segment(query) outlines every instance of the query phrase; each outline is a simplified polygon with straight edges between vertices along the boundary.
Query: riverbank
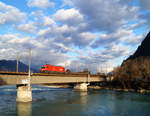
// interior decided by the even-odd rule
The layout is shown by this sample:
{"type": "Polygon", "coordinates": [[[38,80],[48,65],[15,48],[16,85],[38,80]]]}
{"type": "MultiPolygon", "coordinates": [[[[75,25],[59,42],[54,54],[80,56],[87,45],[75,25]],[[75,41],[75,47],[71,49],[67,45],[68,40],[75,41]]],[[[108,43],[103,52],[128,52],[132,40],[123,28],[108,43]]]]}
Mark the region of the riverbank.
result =
{"type": "MultiPolygon", "coordinates": [[[[125,92],[132,92],[145,93],[150,93],[150,90],[142,89],[138,90],[132,89],[124,89],[120,88],[106,87],[107,86],[104,87],[96,85],[91,85],[87,87],[90,89],[97,89],[110,90],[118,91],[125,92]]],[[[43,85],[41,86],[52,88],[71,88],[74,86],[66,84],[63,85],[61,84],[62,85],[56,84],[52,85],[43,85]]]]}
{"type": "Polygon", "coordinates": [[[40,85],[42,86],[52,88],[71,88],[73,86],[66,84],[53,84],[51,85],[40,85]]]}
{"type": "Polygon", "coordinates": [[[142,89],[138,90],[132,89],[126,89],[116,88],[108,87],[94,86],[89,86],[88,88],[94,89],[98,89],[111,90],[119,91],[126,92],[132,92],[145,93],[150,93],[150,90],[142,89]]]}

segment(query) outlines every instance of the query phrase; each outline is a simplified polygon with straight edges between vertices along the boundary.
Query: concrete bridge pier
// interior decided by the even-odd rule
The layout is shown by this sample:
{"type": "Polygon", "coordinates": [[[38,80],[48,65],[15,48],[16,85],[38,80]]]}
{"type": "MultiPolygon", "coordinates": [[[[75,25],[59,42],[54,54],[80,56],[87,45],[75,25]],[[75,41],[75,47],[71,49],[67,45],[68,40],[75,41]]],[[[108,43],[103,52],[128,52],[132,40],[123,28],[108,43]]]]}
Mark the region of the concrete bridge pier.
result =
{"type": "Polygon", "coordinates": [[[78,83],[80,84],[76,84],[74,87],[75,90],[82,91],[88,91],[87,85],[88,86],[90,84],[87,83],[78,83]]]}
{"type": "Polygon", "coordinates": [[[16,105],[16,110],[17,116],[32,116],[32,103],[30,102],[17,102],[16,105]]]}
{"type": "Polygon", "coordinates": [[[17,96],[16,101],[19,102],[31,102],[32,100],[32,92],[31,85],[25,84],[21,84],[17,85],[17,96]]]}

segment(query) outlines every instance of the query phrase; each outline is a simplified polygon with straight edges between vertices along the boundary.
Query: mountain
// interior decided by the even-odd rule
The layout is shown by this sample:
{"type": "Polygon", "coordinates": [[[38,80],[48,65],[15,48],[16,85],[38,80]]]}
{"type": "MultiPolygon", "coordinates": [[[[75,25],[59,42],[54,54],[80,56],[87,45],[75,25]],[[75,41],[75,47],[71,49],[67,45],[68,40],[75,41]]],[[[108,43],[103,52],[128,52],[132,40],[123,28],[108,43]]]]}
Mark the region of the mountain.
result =
{"type": "MultiPolygon", "coordinates": [[[[0,60],[0,71],[7,71],[16,72],[16,62],[18,61],[14,60],[0,60]]],[[[19,68],[19,72],[28,72],[28,65],[25,64],[21,62],[18,63],[19,68]]],[[[31,70],[32,72],[36,72],[38,71],[32,68],[31,70]]]]}
{"type": "Polygon", "coordinates": [[[145,57],[150,56],[150,31],[142,42],[141,44],[137,49],[133,55],[132,55],[128,58],[127,59],[127,60],[132,59],[134,59],[138,57],[143,57],[147,56],[145,57]]]}
{"type": "Polygon", "coordinates": [[[124,61],[123,62],[120,67],[115,68],[113,72],[114,74],[114,79],[116,82],[114,84],[116,87],[119,86],[122,88],[127,89],[134,89],[136,91],[150,90],[150,31],[142,42],[141,44],[137,49],[134,54],[130,56],[124,61]]]}

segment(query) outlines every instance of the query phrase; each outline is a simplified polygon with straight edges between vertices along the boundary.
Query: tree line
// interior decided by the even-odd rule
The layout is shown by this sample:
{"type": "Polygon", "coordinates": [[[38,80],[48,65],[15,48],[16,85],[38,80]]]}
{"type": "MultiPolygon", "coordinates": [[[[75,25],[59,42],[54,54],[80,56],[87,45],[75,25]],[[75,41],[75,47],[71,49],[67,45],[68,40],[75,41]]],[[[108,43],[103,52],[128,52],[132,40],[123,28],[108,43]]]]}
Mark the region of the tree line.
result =
{"type": "Polygon", "coordinates": [[[119,87],[123,89],[133,89],[137,90],[144,89],[150,89],[150,57],[140,57],[133,59],[129,59],[123,62],[122,65],[115,68],[114,67],[113,74],[113,78],[112,85],[116,87],[119,87]]]}

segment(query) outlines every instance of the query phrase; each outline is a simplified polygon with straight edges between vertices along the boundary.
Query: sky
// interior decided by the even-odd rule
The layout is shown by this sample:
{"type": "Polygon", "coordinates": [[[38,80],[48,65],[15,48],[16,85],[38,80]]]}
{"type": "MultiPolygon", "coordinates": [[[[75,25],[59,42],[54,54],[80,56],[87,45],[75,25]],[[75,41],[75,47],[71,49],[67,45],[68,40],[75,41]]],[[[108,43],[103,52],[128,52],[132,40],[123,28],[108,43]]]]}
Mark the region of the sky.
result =
{"type": "Polygon", "coordinates": [[[0,60],[4,59],[9,60],[15,60],[18,55],[21,61],[27,64],[29,57],[29,49],[31,49],[32,55],[32,66],[39,69],[41,65],[46,64],[59,65],[64,66],[75,71],[80,71],[86,68],[94,72],[99,71],[107,72],[115,67],[120,65],[129,55],[133,54],[150,29],[150,0],[0,0],[0,60]]]}

